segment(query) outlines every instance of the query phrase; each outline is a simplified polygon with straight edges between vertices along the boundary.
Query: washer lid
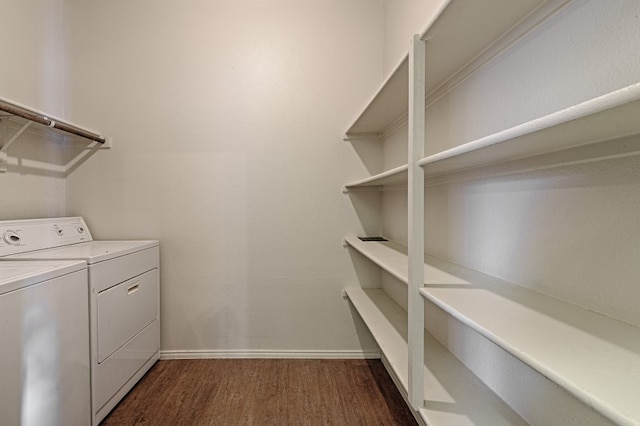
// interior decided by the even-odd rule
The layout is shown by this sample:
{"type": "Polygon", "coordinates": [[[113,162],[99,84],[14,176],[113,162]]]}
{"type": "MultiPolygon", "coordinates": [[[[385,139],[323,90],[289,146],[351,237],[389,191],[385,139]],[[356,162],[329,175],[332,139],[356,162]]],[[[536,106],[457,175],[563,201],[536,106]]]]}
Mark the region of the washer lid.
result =
{"type": "Polygon", "coordinates": [[[56,248],[37,251],[6,257],[6,259],[52,260],[57,260],[80,259],[84,260],[89,264],[93,264],[153,247],[158,246],[159,242],[156,240],[141,240],[137,241],[92,241],[56,248]]]}
{"type": "Polygon", "coordinates": [[[18,261],[2,260],[0,263],[0,294],[2,294],[66,275],[78,271],[86,270],[87,266],[86,261],[18,261]]]}

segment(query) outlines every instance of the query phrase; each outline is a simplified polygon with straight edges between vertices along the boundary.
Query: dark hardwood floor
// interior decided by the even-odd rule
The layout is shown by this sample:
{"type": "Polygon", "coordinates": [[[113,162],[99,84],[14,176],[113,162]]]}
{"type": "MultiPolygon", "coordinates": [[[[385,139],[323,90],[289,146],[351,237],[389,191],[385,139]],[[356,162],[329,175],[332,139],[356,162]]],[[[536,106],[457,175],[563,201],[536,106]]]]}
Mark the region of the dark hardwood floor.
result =
{"type": "Polygon", "coordinates": [[[217,359],[213,360],[164,360],[157,363],[100,425],[102,426],[127,425],[375,425],[417,425],[401,396],[379,360],[309,360],[217,359]]]}

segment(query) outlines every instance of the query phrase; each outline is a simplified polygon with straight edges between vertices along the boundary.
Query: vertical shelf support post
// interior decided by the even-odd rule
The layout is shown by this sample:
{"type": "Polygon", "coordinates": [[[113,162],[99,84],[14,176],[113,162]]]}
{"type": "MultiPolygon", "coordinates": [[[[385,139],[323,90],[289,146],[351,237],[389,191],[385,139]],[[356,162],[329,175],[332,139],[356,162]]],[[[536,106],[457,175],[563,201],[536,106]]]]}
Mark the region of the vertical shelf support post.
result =
{"type": "Polygon", "coordinates": [[[408,160],[408,350],[409,381],[408,392],[408,398],[413,408],[417,410],[423,406],[424,402],[424,302],[419,292],[424,283],[424,170],[417,162],[424,156],[425,134],[425,42],[419,35],[415,35],[412,40],[409,59],[408,160]]]}

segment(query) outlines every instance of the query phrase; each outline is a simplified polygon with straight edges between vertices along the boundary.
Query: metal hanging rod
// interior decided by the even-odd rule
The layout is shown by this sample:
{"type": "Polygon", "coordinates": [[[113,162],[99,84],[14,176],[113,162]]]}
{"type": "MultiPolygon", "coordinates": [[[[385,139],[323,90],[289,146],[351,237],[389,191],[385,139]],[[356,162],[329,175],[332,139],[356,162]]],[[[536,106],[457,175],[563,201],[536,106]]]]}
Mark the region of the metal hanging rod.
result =
{"type": "Polygon", "coordinates": [[[0,111],[15,116],[21,117],[27,120],[55,129],[91,140],[103,144],[107,141],[104,136],[82,128],[71,123],[49,117],[43,113],[15,103],[6,99],[0,98],[0,111]]]}

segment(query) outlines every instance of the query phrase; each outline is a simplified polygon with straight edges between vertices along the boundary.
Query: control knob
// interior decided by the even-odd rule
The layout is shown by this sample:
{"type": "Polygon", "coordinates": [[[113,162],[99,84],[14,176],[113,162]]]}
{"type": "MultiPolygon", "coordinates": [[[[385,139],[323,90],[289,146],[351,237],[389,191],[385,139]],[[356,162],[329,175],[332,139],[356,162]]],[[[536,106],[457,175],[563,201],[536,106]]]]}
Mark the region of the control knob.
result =
{"type": "Polygon", "coordinates": [[[13,231],[6,231],[3,236],[4,241],[9,244],[14,245],[19,245],[19,244],[21,240],[20,236],[15,232],[13,231]]]}

